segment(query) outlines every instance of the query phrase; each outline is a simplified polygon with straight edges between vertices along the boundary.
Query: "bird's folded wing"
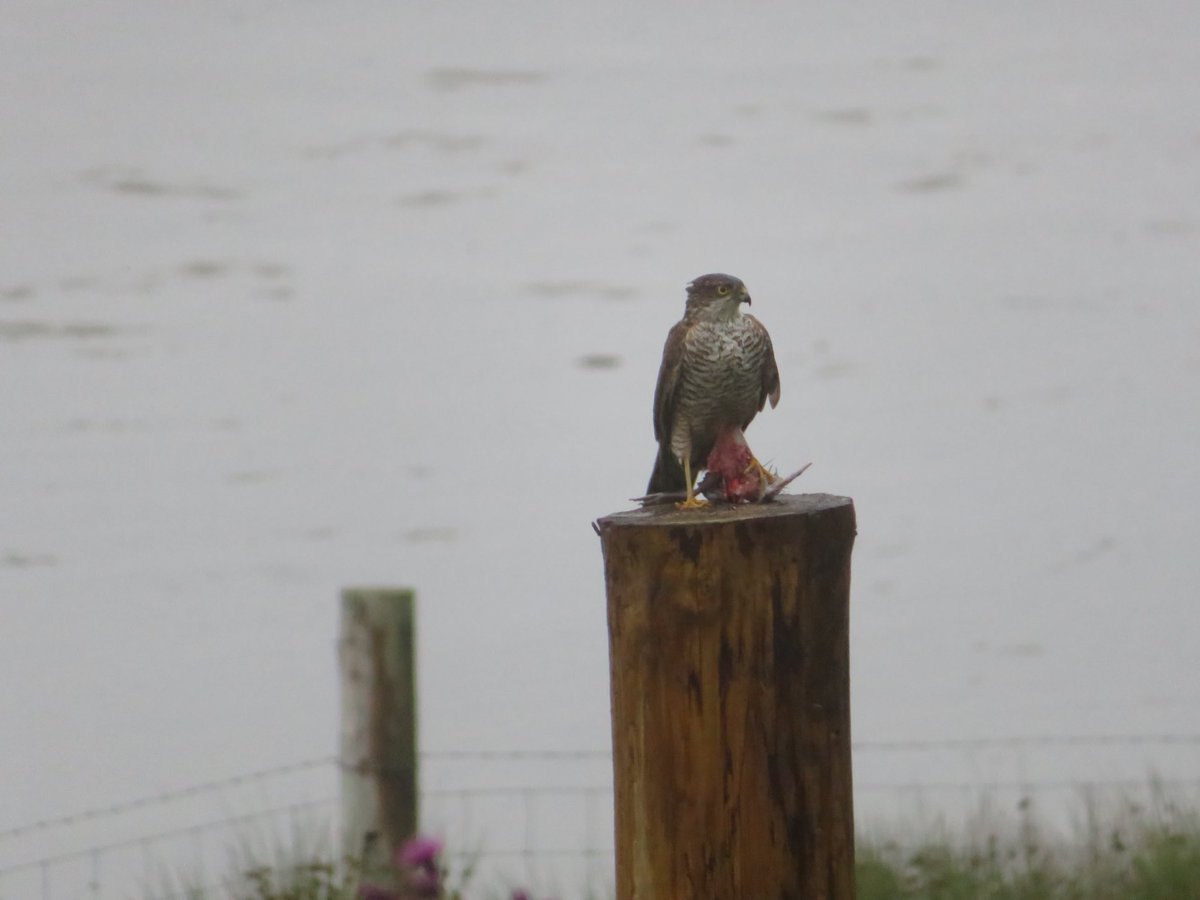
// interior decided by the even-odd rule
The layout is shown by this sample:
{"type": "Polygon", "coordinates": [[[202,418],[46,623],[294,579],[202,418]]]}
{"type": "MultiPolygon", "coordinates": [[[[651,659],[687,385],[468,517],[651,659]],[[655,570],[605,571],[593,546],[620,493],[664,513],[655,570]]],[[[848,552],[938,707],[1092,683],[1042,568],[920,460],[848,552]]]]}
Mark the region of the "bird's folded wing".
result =
{"type": "Polygon", "coordinates": [[[677,389],[679,385],[684,343],[690,324],[682,319],[669,331],[665,344],[655,392],[653,412],[655,435],[658,442],[670,441],[675,412],[677,389]]]}

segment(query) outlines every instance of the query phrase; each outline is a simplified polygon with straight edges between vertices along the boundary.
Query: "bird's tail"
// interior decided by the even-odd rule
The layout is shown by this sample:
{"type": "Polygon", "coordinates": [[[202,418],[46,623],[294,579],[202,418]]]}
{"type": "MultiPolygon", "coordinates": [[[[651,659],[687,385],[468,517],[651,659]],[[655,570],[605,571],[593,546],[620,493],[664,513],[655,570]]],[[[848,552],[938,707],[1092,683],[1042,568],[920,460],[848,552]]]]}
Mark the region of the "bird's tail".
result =
{"type": "Polygon", "coordinates": [[[646,494],[677,492],[687,490],[685,470],[683,466],[664,441],[660,446],[646,494]]]}

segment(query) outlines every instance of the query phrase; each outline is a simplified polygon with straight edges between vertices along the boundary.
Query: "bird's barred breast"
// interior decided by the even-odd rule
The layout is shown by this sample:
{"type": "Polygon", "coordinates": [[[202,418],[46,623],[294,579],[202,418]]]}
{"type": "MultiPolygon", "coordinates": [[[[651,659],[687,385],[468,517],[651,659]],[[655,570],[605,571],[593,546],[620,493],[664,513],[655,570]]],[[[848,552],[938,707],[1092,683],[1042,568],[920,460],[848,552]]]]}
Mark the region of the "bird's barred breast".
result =
{"type": "Polygon", "coordinates": [[[730,323],[704,323],[694,326],[684,343],[678,406],[679,418],[694,435],[735,424],[740,425],[757,413],[762,387],[762,366],[766,352],[766,342],[761,331],[748,320],[740,318],[730,323]]]}

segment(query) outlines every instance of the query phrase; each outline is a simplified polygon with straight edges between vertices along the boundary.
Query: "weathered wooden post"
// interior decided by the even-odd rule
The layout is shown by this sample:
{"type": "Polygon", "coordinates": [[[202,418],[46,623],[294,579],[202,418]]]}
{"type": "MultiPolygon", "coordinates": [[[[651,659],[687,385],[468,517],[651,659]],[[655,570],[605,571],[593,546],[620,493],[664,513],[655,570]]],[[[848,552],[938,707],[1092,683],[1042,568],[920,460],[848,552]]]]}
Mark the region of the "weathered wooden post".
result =
{"type": "Polygon", "coordinates": [[[616,820],[617,900],[852,900],[854,893],[854,845],[850,746],[848,620],[851,552],[856,530],[851,499],[818,495],[781,496],[769,504],[680,511],[668,506],[611,515],[597,522],[603,545],[609,620],[616,820]]]}
{"type": "Polygon", "coordinates": [[[362,860],[364,876],[386,875],[391,851],[416,831],[418,819],[415,668],[414,661],[414,597],[409,589],[353,588],[342,591],[339,651],[342,721],[340,752],[343,850],[345,857],[362,860]]]}

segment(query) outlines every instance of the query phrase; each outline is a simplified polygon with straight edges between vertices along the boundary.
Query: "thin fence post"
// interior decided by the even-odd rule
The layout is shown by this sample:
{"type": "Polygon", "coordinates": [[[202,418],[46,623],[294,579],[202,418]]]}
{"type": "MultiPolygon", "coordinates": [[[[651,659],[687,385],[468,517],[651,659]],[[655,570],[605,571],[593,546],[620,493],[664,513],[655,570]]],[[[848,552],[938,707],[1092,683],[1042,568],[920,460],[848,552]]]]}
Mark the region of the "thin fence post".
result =
{"type": "Polygon", "coordinates": [[[854,850],[850,747],[848,619],[850,559],[856,526],[852,500],[824,495],[781,496],[771,503],[695,511],[661,507],[611,515],[597,522],[603,548],[609,618],[615,806],[617,900],[853,900],[854,850]]]}
{"type": "Polygon", "coordinates": [[[342,719],[340,752],[343,853],[346,859],[361,861],[365,877],[386,873],[391,853],[417,830],[418,816],[414,624],[414,598],[411,590],[383,588],[349,588],[342,591],[339,651],[342,719]]]}
{"type": "Polygon", "coordinates": [[[93,898],[100,898],[102,889],[101,880],[101,861],[102,853],[99,848],[94,848],[90,853],[91,869],[90,890],[93,898]]]}

